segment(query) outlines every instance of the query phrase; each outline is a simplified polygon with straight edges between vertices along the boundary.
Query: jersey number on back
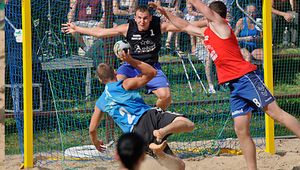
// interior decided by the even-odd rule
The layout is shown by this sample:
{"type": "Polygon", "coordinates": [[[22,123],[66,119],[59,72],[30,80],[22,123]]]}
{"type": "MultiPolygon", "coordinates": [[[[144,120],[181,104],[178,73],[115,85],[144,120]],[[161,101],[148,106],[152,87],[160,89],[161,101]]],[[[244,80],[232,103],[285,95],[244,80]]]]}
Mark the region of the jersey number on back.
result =
{"type": "Polygon", "coordinates": [[[135,115],[131,115],[124,107],[120,107],[122,108],[119,108],[119,111],[122,116],[125,116],[125,113],[127,115],[128,123],[131,124],[132,124],[134,119],[135,119],[136,116],[135,115]]]}

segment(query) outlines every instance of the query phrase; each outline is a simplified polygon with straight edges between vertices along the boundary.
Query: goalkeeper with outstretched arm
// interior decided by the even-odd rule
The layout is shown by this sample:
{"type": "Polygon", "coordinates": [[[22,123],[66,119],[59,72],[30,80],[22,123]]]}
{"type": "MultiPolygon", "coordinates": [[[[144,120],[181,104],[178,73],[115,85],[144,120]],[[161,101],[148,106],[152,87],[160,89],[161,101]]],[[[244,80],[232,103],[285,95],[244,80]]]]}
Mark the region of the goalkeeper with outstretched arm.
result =
{"type": "MultiPolygon", "coordinates": [[[[99,38],[106,37],[110,37],[119,35],[123,35],[129,43],[131,47],[131,51],[130,54],[136,59],[144,62],[150,65],[156,69],[157,73],[155,77],[145,85],[149,93],[154,93],[157,97],[156,106],[166,110],[171,102],[171,94],[168,81],[166,76],[162,70],[159,61],[158,63],[159,52],[161,48],[161,39],[162,33],[172,31],[179,31],[176,27],[170,23],[166,22],[161,22],[159,17],[152,16],[148,8],[144,6],[138,6],[135,11],[135,15],[134,19],[129,19],[127,24],[122,24],[116,27],[107,29],[99,27],[89,28],[78,27],[72,23],[63,24],[62,31],[68,34],[76,32],[81,34],[85,34],[94,36],[99,38]]],[[[139,70],[138,70],[127,62],[125,62],[118,68],[117,73],[117,79],[121,80],[134,77],[140,74],[139,70]]]]}

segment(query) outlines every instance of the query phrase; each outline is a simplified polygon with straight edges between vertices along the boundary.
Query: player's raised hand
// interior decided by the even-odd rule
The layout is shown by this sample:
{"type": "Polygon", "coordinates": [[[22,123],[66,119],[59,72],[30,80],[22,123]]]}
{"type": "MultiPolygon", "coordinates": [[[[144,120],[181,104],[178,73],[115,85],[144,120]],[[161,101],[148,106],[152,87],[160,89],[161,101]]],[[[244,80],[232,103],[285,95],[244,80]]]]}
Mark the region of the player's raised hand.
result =
{"type": "Polygon", "coordinates": [[[148,2],[148,6],[157,10],[160,12],[164,12],[164,9],[161,5],[159,1],[154,1],[156,2],[148,2]]]}
{"type": "Polygon", "coordinates": [[[69,22],[65,24],[62,24],[61,32],[62,30],[62,32],[68,34],[77,32],[76,31],[76,27],[73,23],[69,22]]]}
{"type": "Polygon", "coordinates": [[[128,61],[132,59],[132,57],[129,53],[128,49],[123,49],[125,50],[121,50],[118,54],[117,56],[120,60],[128,62],[128,61]]]}

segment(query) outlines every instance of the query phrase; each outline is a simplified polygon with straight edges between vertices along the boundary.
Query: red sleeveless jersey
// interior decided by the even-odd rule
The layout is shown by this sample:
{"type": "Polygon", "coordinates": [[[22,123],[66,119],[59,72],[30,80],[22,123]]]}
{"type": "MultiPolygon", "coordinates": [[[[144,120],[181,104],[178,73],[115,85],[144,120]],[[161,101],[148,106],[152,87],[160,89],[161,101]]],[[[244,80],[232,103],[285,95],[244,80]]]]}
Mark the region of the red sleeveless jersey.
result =
{"type": "Polygon", "coordinates": [[[220,84],[222,84],[241,77],[247,73],[256,70],[256,66],[252,64],[249,62],[245,61],[240,51],[240,50],[237,39],[234,33],[230,27],[231,32],[231,36],[230,37],[226,39],[222,39],[215,34],[208,26],[204,33],[205,38],[204,39],[204,43],[207,49],[209,50],[210,56],[214,62],[216,66],[217,75],[219,83],[220,84]]]}

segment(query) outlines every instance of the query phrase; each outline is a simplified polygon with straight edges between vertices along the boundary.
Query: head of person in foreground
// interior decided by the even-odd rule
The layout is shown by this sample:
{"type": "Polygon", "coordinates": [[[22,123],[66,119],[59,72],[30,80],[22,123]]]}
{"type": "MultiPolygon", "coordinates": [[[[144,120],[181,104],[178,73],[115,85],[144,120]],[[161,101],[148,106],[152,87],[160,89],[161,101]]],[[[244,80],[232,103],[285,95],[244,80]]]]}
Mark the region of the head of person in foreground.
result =
{"type": "Polygon", "coordinates": [[[145,140],[139,135],[135,133],[126,133],[122,135],[121,135],[119,139],[118,138],[117,148],[116,159],[120,161],[121,165],[121,169],[135,170],[139,169],[141,164],[145,158],[146,151],[147,147],[145,140]]]}

